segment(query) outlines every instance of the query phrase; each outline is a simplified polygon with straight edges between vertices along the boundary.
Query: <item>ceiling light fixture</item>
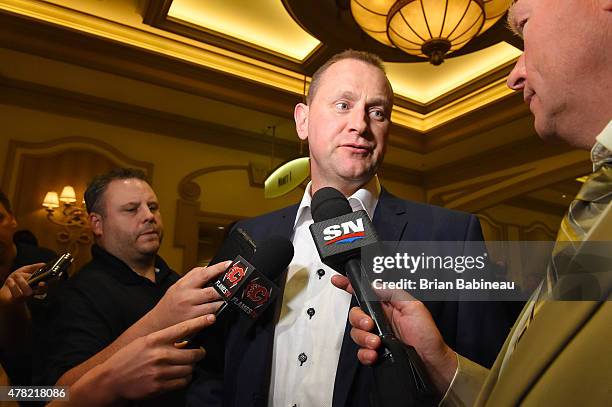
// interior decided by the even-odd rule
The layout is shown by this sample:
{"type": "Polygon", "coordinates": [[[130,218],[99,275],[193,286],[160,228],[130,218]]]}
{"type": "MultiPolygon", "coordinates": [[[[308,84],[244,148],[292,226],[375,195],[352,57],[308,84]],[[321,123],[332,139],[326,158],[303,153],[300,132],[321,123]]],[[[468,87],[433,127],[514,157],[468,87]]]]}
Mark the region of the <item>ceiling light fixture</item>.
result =
{"type": "Polygon", "coordinates": [[[351,10],[356,22],[369,36],[390,47],[396,47],[409,54],[428,59],[434,65],[440,65],[447,54],[457,51],[474,38],[484,32],[503,16],[511,4],[513,0],[351,0],[351,10]]]}

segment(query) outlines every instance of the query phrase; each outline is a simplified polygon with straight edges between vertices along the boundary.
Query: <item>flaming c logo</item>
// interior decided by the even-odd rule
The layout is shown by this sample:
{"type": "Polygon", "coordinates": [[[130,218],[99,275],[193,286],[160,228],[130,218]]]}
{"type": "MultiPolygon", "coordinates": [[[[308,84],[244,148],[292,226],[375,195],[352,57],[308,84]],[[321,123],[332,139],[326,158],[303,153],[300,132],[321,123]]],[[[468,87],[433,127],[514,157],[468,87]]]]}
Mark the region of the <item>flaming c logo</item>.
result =
{"type": "Polygon", "coordinates": [[[260,306],[266,302],[269,298],[270,294],[268,290],[265,286],[259,284],[254,280],[248,284],[246,290],[245,288],[246,298],[247,298],[258,306],[260,306]]]}
{"type": "Polygon", "coordinates": [[[226,274],[225,279],[233,286],[242,280],[246,273],[245,269],[242,265],[238,264],[234,264],[226,274]]]}

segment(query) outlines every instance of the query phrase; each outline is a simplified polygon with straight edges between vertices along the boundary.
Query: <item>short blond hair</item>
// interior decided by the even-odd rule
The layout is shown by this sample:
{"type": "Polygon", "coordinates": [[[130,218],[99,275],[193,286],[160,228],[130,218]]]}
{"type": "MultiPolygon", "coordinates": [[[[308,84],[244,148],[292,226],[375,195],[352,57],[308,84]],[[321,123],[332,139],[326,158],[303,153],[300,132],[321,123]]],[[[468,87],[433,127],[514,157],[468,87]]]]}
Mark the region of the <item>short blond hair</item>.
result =
{"type": "Polygon", "coordinates": [[[343,60],[351,59],[363,62],[372,66],[380,70],[384,74],[390,94],[391,98],[393,97],[393,90],[389,81],[386,75],[386,71],[382,59],[376,55],[368,52],[349,49],[334,55],[315,71],[312,77],[306,98],[306,103],[310,105],[317,91],[320,84],[321,78],[327,69],[332,65],[343,60]]]}

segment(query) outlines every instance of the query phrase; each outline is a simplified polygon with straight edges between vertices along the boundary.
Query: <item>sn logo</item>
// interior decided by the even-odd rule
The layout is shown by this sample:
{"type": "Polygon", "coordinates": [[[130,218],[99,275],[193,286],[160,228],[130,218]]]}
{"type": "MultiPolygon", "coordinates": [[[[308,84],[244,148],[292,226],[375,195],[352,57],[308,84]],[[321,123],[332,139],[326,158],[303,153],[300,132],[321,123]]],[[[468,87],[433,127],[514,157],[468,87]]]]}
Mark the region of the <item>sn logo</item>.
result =
{"type": "Polygon", "coordinates": [[[348,243],[364,237],[365,231],[362,218],[359,218],[354,221],[350,221],[344,222],[338,225],[330,225],[323,230],[324,237],[322,238],[329,244],[335,243],[337,242],[348,243]]]}

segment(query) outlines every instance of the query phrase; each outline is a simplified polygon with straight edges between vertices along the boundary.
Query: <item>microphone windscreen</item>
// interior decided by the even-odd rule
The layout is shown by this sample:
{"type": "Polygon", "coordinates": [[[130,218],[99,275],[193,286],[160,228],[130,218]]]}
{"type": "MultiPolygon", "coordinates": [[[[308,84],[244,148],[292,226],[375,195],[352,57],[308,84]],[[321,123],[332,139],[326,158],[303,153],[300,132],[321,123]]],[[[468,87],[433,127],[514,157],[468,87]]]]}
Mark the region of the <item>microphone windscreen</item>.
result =
{"type": "Polygon", "coordinates": [[[311,205],[311,212],[313,220],[316,223],[347,214],[352,212],[352,209],[346,197],[338,190],[332,187],[325,187],[318,190],[312,198],[311,205]]]}
{"type": "Polygon", "coordinates": [[[274,280],[287,268],[293,257],[294,253],[294,249],[292,243],[287,238],[280,236],[272,236],[266,240],[257,244],[257,248],[250,262],[255,268],[269,279],[274,280]]]}
{"type": "Polygon", "coordinates": [[[225,261],[235,259],[239,254],[248,261],[251,259],[255,251],[255,244],[248,234],[240,228],[237,228],[232,231],[223,242],[221,246],[209,264],[212,265],[225,261]]]}

